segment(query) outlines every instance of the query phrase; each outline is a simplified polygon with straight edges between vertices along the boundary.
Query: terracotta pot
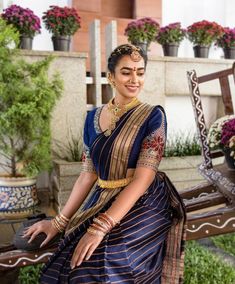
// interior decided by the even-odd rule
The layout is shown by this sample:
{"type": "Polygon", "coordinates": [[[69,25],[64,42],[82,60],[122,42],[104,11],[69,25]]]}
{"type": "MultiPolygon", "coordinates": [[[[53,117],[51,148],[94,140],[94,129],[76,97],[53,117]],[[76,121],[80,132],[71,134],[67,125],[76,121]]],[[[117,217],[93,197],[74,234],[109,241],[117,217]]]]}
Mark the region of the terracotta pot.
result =
{"type": "Polygon", "coordinates": [[[177,57],[178,53],[179,44],[177,43],[168,43],[170,44],[166,44],[162,45],[164,56],[173,56],[177,57]]]}
{"type": "Polygon", "coordinates": [[[197,45],[193,47],[194,51],[194,56],[198,58],[208,58],[209,54],[209,50],[210,48],[209,46],[205,46],[197,45]]]}

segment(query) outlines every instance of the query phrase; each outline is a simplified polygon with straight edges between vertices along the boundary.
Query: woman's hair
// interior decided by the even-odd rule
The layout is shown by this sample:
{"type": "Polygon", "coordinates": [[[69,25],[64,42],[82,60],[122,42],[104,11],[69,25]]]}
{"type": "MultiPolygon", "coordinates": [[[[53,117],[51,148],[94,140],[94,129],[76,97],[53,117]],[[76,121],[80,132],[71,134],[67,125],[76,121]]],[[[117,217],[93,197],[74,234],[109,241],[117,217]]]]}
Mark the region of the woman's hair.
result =
{"type": "Polygon", "coordinates": [[[115,48],[110,55],[108,59],[108,70],[110,73],[114,73],[116,67],[119,61],[122,57],[126,55],[130,55],[133,60],[134,61],[139,61],[141,58],[142,57],[144,61],[145,68],[146,68],[147,62],[147,55],[145,51],[140,47],[135,46],[131,44],[124,44],[115,48]]]}

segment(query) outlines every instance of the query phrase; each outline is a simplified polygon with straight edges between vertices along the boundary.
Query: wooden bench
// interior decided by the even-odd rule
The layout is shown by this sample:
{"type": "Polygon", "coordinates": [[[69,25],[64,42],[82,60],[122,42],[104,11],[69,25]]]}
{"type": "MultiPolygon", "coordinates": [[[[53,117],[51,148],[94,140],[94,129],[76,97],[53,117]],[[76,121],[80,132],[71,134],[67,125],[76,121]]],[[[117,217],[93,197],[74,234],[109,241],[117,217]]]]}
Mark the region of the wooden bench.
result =
{"type": "Polygon", "coordinates": [[[50,248],[42,250],[29,252],[29,251],[18,250],[13,247],[14,246],[9,246],[4,249],[0,250],[0,271],[3,271],[13,269],[17,267],[23,267],[25,266],[38,264],[47,262],[50,257],[53,253],[56,250],[57,246],[54,246],[50,248]]]}
{"type": "MultiPolygon", "coordinates": [[[[225,114],[232,114],[233,110],[228,76],[234,76],[234,71],[235,65],[231,68],[199,77],[197,77],[195,70],[188,72],[188,77],[191,97],[195,114],[195,118],[202,146],[202,154],[204,158],[204,162],[199,168],[200,172],[209,181],[185,190],[180,193],[186,206],[187,214],[187,239],[189,240],[202,238],[206,237],[235,231],[235,175],[228,172],[225,165],[217,167],[213,167],[212,162],[212,157],[218,157],[223,153],[210,153],[209,147],[206,141],[206,129],[199,88],[199,84],[212,80],[218,79],[220,83],[222,96],[225,110],[225,114]],[[223,206],[219,208],[213,209],[214,206],[223,206]],[[206,212],[198,212],[209,208],[206,212]]],[[[20,250],[16,250],[11,246],[0,250],[0,271],[4,271],[18,267],[22,267],[28,265],[33,265],[46,262],[56,249],[56,246],[48,249],[32,252],[28,252],[20,250]]]]}
{"type": "Polygon", "coordinates": [[[233,109],[232,102],[229,79],[229,75],[233,77],[233,82],[234,84],[235,72],[235,63],[231,68],[217,72],[198,77],[195,70],[187,72],[188,79],[191,98],[195,116],[195,119],[202,148],[202,155],[204,159],[203,163],[199,167],[199,172],[205,177],[208,182],[182,192],[181,195],[184,200],[187,210],[187,226],[187,239],[197,239],[226,233],[235,232],[235,172],[230,171],[225,163],[218,166],[213,166],[212,159],[223,155],[223,153],[219,151],[211,153],[207,142],[207,133],[201,98],[199,85],[212,80],[219,80],[224,107],[225,114],[233,114],[233,109]]]}

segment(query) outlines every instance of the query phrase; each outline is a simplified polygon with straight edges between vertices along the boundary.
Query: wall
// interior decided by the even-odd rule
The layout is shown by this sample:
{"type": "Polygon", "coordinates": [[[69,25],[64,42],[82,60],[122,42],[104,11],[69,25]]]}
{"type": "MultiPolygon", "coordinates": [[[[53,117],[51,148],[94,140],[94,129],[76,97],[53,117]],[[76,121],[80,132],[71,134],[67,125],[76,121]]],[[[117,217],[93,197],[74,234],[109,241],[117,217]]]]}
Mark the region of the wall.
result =
{"type": "MultiPolygon", "coordinates": [[[[105,27],[109,22],[113,20],[117,21],[117,40],[118,44],[127,43],[127,38],[124,34],[125,29],[128,23],[135,18],[139,18],[148,16],[154,18],[160,23],[161,21],[161,4],[162,0],[134,0],[136,1],[130,0],[93,0],[87,1],[73,0],[72,5],[77,9],[82,20],[82,25],[78,32],[74,35],[73,40],[72,50],[77,51],[84,51],[88,52],[89,48],[89,37],[88,33],[90,24],[96,19],[99,19],[101,24],[101,42],[102,64],[102,71],[106,71],[105,54],[105,27]]],[[[155,43],[151,43],[151,49],[150,54],[157,55],[161,55],[161,47],[155,43]]],[[[88,58],[87,65],[87,69],[90,70],[90,63],[88,58]]]]}
{"type": "MultiPolygon", "coordinates": [[[[68,133],[70,129],[76,138],[83,129],[84,120],[86,113],[86,76],[85,61],[88,56],[84,53],[60,52],[53,52],[55,58],[50,67],[50,74],[57,72],[60,74],[64,82],[64,90],[62,96],[57,103],[52,115],[51,127],[52,131],[52,138],[60,141],[65,142],[68,137],[68,133]]],[[[22,54],[24,58],[31,62],[38,60],[52,53],[52,52],[28,51],[23,51],[22,54]]]]}
{"type": "MultiPolygon", "coordinates": [[[[210,0],[203,1],[187,0],[164,0],[162,3],[162,24],[166,25],[173,22],[181,22],[182,26],[186,28],[194,22],[202,20],[216,21],[223,26],[227,26],[234,27],[235,25],[234,15],[235,5],[235,1],[231,0],[216,0],[218,1],[210,0]]],[[[189,98],[182,96],[178,91],[176,96],[171,96],[166,98],[166,111],[170,114],[169,119],[170,123],[176,121],[177,121],[176,128],[178,132],[190,131],[190,125],[189,121],[193,122],[191,112],[191,103],[189,98]],[[175,115],[170,115],[175,112],[175,115]]],[[[215,98],[207,98],[207,106],[205,109],[209,122],[216,118],[215,115],[218,102],[215,98]]],[[[192,45],[188,40],[184,40],[180,46],[178,56],[186,58],[193,58],[194,54],[193,53],[192,45]]],[[[203,69],[199,68],[193,59],[188,68],[197,70],[201,75],[215,71],[216,71],[216,67],[208,70],[206,65],[203,69]]],[[[223,58],[223,54],[222,49],[216,48],[212,46],[210,50],[209,58],[218,59],[223,58]]],[[[173,132],[173,128],[171,128],[171,132],[173,132]]],[[[167,79],[172,81],[172,78],[167,79]]]]}

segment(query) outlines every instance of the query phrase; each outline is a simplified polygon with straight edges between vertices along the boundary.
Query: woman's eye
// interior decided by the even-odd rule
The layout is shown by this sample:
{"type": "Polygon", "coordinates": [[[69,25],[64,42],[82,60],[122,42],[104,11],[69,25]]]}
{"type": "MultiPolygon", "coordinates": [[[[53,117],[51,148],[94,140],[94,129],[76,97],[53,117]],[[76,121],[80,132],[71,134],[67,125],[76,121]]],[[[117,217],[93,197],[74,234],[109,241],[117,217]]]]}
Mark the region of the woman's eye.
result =
{"type": "Polygon", "coordinates": [[[130,73],[124,72],[121,74],[126,76],[130,75],[130,73]]]}
{"type": "Polygon", "coordinates": [[[142,76],[144,76],[144,73],[138,73],[137,75],[141,77],[142,76]]]}

